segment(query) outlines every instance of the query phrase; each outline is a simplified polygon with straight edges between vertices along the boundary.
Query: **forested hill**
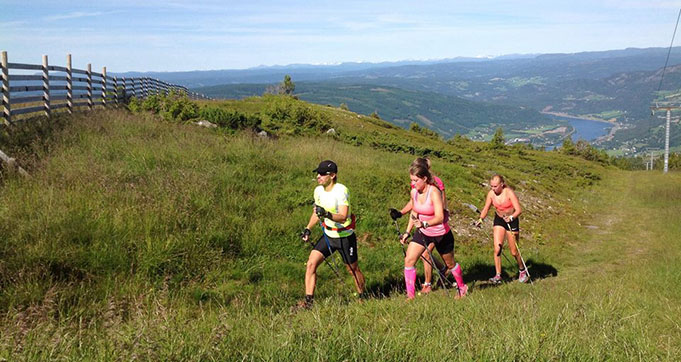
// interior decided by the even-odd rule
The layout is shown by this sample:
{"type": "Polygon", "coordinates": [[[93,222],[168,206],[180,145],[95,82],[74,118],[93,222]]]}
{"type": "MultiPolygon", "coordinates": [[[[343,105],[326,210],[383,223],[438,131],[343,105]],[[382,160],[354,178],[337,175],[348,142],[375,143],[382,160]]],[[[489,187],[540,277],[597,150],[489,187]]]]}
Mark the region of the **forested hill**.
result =
{"type": "MultiPolygon", "coordinates": [[[[411,91],[399,88],[365,84],[349,84],[333,82],[316,83],[296,82],[295,94],[301,99],[323,105],[339,106],[342,104],[351,111],[367,115],[375,113],[382,118],[407,129],[412,122],[435,131],[447,138],[460,134],[471,136],[489,133],[499,127],[506,129],[525,129],[555,125],[554,121],[531,108],[472,101],[454,96],[449,96],[436,93],[411,91]]],[[[197,91],[214,98],[240,98],[264,94],[268,84],[240,84],[238,85],[225,85],[197,88],[197,91]]]]}

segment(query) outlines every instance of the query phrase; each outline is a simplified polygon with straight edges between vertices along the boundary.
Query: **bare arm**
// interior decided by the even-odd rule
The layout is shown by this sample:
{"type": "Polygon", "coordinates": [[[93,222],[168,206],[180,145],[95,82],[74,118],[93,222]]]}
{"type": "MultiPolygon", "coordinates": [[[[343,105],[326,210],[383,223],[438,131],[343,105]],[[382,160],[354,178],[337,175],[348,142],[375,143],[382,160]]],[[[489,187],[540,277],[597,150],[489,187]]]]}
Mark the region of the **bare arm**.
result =
{"type": "Polygon", "coordinates": [[[485,218],[487,215],[492,204],[492,199],[491,192],[493,191],[489,191],[486,198],[485,204],[479,216],[481,220],[485,218]]]}
{"type": "Polygon", "coordinates": [[[331,219],[336,222],[340,223],[344,223],[347,220],[349,207],[346,205],[339,205],[338,208],[338,213],[334,214],[331,214],[332,218],[331,219]]]}
{"type": "Polygon", "coordinates": [[[310,217],[309,221],[306,227],[307,229],[311,229],[312,227],[318,223],[319,219],[316,214],[314,209],[313,207],[312,213],[310,217]]]}

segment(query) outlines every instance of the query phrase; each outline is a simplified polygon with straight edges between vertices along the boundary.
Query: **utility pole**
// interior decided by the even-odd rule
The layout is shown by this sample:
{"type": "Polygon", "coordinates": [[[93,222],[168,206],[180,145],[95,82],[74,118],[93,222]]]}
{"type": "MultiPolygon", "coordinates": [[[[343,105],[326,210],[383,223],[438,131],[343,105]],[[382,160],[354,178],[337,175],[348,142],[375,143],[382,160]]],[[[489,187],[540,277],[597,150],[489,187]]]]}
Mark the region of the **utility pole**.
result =
{"type": "Polygon", "coordinates": [[[664,173],[668,173],[669,148],[670,128],[671,118],[671,114],[672,110],[677,110],[681,109],[681,107],[677,104],[673,104],[664,102],[662,103],[657,103],[653,106],[650,107],[653,115],[655,111],[662,110],[666,110],[666,123],[665,140],[664,163],[664,173]]]}
{"type": "Polygon", "coordinates": [[[646,166],[646,170],[653,170],[654,168],[655,161],[658,157],[659,156],[655,153],[661,150],[658,148],[652,147],[654,148],[647,148],[645,152],[649,153],[650,155],[649,159],[647,159],[645,153],[644,154],[643,159],[646,166]]]}

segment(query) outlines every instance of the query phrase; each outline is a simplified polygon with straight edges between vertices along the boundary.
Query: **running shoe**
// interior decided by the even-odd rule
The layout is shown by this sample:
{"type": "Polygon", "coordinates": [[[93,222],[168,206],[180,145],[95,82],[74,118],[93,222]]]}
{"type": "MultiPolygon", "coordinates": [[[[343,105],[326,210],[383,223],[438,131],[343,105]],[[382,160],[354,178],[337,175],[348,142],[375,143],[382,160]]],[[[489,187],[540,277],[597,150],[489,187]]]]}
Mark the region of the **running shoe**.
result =
{"type": "Polygon", "coordinates": [[[432,291],[432,287],[431,283],[424,283],[420,292],[422,294],[427,294],[431,292],[432,291]]]}
{"type": "Polygon", "coordinates": [[[300,301],[296,304],[297,305],[291,307],[291,312],[294,313],[304,310],[308,310],[312,308],[312,303],[304,299],[300,301]]]}
{"type": "Polygon", "coordinates": [[[519,274],[518,281],[521,283],[526,283],[529,279],[529,274],[528,274],[526,269],[525,269],[519,272],[519,274]]]}
{"type": "Polygon", "coordinates": [[[489,282],[494,284],[498,284],[502,283],[502,277],[499,275],[495,275],[495,276],[489,279],[489,282]]]}
{"type": "Polygon", "coordinates": [[[463,287],[458,287],[457,290],[457,298],[461,298],[465,296],[467,294],[468,286],[464,284],[463,287]]]}

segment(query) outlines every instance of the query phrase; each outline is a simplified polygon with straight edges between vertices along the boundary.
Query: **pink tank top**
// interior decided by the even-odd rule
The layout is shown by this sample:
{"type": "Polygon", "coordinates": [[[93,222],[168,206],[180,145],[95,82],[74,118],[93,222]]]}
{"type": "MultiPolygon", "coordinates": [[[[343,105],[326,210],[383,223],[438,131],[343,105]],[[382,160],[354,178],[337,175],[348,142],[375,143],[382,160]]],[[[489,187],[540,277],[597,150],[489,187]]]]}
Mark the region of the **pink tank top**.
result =
{"type": "MultiPolygon", "coordinates": [[[[418,203],[418,192],[416,189],[412,189],[413,211],[417,213],[420,221],[428,222],[430,220],[434,218],[434,205],[431,199],[431,195],[432,185],[427,185],[428,189],[426,193],[426,199],[424,203],[418,203]]],[[[431,226],[425,229],[420,229],[424,235],[432,237],[445,235],[450,229],[447,216],[443,211],[443,215],[444,219],[442,223],[437,225],[431,226]]]]}

